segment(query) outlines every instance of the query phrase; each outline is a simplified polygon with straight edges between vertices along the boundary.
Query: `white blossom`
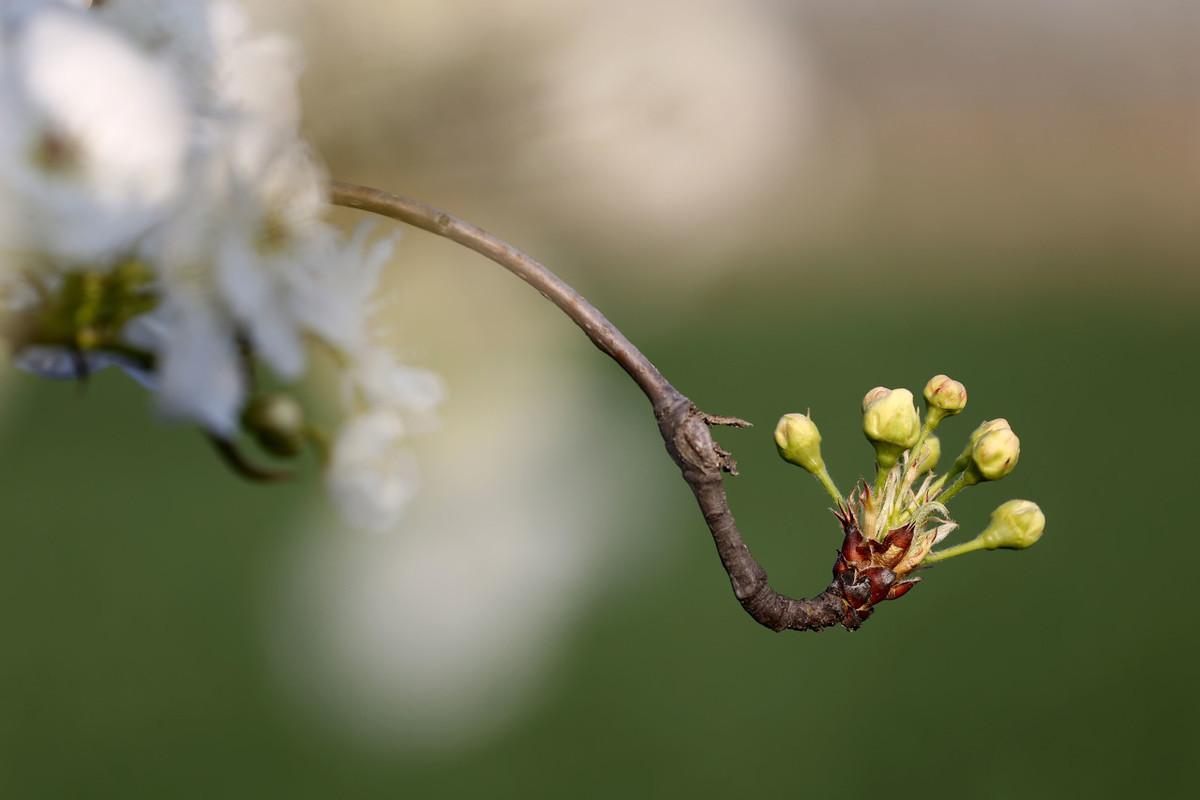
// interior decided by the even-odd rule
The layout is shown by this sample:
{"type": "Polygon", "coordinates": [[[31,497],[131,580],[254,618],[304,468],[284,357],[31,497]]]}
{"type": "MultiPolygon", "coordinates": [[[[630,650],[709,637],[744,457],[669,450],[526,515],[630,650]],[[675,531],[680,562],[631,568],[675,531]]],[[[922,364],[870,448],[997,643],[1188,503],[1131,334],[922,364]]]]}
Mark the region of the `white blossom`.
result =
{"type": "Polygon", "coordinates": [[[25,18],[3,55],[0,84],[0,192],[7,196],[0,204],[8,220],[0,229],[6,247],[22,247],[77,260],[99,260],[126,246],[164,216],[181,187],[189,123],[182,98],[170,72],[85,14],[53,7],[25,18]]]}
{"type": "Polygon", "coordinates": [[[293,267],[290,291],[291,312],[298,322],[344,353],[357,354],[369,349],[370,336],[368,317],[372,297],[377,289],[382,268],[393,255],[396,237],[390,236],[369,241],[375,225],[365,221],[357,227],[348,242],[344,243],[330,235],[313,242],[305,259],[293,267]]]}
{"type": "Polygon", "coordinates": [[[400,363],[390,351],[377,347],[364,350],[347,376],[346,391],[349,403],[361,402],[369,408],[384,409],[409,419],[410,428],[424,430],[433,426],[435,410],[444,400],[444,386],[439,376],[432,372],[400,363]]]}
{"type": "Polygon", "coordinates": [[[208,65],[212,62],[216,48],[213,34],[216,6],[231,6],[224,13],[240,13],[240,9],[225,3],[214,4],[205,0],[105,0],[101,3],[90,3],[85,0],[77,0],[77,4],[90,6],[89,14],[100,22],[121,33],[133,44],[147,53],[163,57],[172,63],[194,97],[198,97],[210,81],[208,65]]]}
{"type": "Polygon", "coordinates": [[[394,237],[372,238],[370,225],[360,226],[347,241],[325,220],[329,182],[299,131],[299,51],[284,37],[255,34],[239,4],[225,0],[105,0],[10,0],[0,3],[0,302],[25,324],[14,363],[45,377],[70,379],[107,366],[119,366],[153,392],[163,416],[195,423],[232,443],[244,430],[243,410],[253,399],[252,377],[259,364],[287,383],[306,376],[309,343],[319,341],[335,352],[344,371],[349,419],[338,433],[330,454],[327,483],[335,502],[352,524],[374,530],[392,525],[415,490],[415,464],[404,445],[407,435],[430,428],[443,392],[437,376],[402,364],[374,343],[369,321],[381,270],[393,252],[394,237]],[[37,340],[43,322],[49,341],[37,340]]]}
{"type": "Polygon", "coordinates": [[[445,396],[441,379],[432,372],[403,364],[388,350],[374,346],[363,348],[346,374],[344,383],[346,406],[359,410],[342,429],[333,449],[328,478],[329,488],[343,518],[351,525],[371,531],[382,531],[394,526],[415,492],[417,477],[415,461],[401,446],[408,435],[428,431],[436,425],[436,410],[445,396]]]}
{"type": "MultiPolygon", "coordinates": [[[[319,250],[327,235],[320,220],[326,194],[323,178],[305,151],[293,150],[271,159],[251,181],[236,181],[230,200],[232,213],[223,228],[215,257],[217,285],[224,302],[264,359],[281,375],[293,379],[304,370],[303,323],[293,315],[291,297],[306,277],[301,266],[319,250]]],[[[329,300],[338,296],[336,289],[329,300]]]]}
{"type": "Polygon", "coordinates": [[[371,531],[385,531],[394,525],[415,493],[417,482],[417,472],[413,455],[403,447],[406,430],[403,420],[396,414],[386,410],[372,410],[347,420],[334,445],[326,478],[327,486],[341,516],[352,526],[371,531]]]}
{"type": "Polygon", "coordinates": [[[196,420],[216,434],[227,438],[235,434],[246,388],[242,363],[235,341],[228,335],[229,325],[210,305],[183,296],[177,296],[170,299],[158,317],[157,350],[159,358],[157,398],[161,409],[169,416],[196,420]]]}
{"type": "Polygon", "coordinates": [[[80,10],[87,8],[92,4],[92,0],[6,0],[0,4],[0,24],[10,29],[14,29],[18,26],[27,18],[38,12],[51,8],[64,8],[80,10]]]}

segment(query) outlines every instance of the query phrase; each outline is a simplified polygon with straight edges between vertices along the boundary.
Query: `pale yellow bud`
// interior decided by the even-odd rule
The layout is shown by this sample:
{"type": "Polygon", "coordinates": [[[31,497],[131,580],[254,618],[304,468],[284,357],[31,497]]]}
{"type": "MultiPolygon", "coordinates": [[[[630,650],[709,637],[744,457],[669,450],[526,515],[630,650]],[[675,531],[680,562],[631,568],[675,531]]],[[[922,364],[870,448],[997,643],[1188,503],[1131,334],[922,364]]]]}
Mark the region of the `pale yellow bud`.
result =
{"type": "Polygon", "coordinates": [[[991,420],[987,420],[980,424],[970,435],[964,449],[955,461],[953,472],[960,472],[970,467],[973,448],[982,436],[996,430],[1012,430],[1007,420],[1003,418],[998,418],[991,420]]]}
{"type": "Polygon", "coordinates": [[[937,409],[942,412],[941,416],[947,416],[959,413],[964,409],[967,403],[967,393],[963,384],[943,374],[938,374],[931,379],[924,388],[924,397],[930,409],[937,409]]]}
{"type": "MultiPolygon", "coordinates": [[[[882,468],[889,468],[894,465],[903,451],[915,445],[920,435],[921,427],[919,414],[915,406],[912,393],[906,389],[889,390],[884,389],[868,404],[864,412],[863,430],[876,449],[877,461],[882,468]]],[[[864,401],[879,391],[872,390],[864,401]]]]}
{"type": "Polygon", "coordinates": [[[801,467],[814,474],[818,474],[826,469],[820,451],[821,436],[818,429],[808,415],[796,413],[789,413],[780,418],[775,431],[774,436],[779,454],[784,460],[801,467]]]}
{"type": "Polygon", "coordinates": [[[1043,534],[1045,526],[1045,516],[1037,504],[1026,500],[1011,500],[1002,504],[992,513],[989,525],[980,536],[984,546],[990,550],[999,548],[1022,549],[1029,547],[1036,543],[1043,534]]]}
{"type": "Polygon", "coordinates": [[[877,386],[865,394],[862,403],[862,411],[865,413],[868,407],[877,400],[890,394],[891,390],[882,386],[877,386]]]}
{"type": "Polygon", "coordinates": [[[1007,428],[997,428],[984,434],[975,443],[971,451],[972,469],[981,480],[997,480],[1006,476],[1016,467],[1020,453],[1020,440],[1013,431],[1007,428]]]}
{"type": "Polygon", "coordinates": [[[1005,418],[998,418],[985,421],[972,432],[969,439],[972,446],[983,436],[994,431],[1005,430],[1012,431],[1010,424],[1005,418]]]}

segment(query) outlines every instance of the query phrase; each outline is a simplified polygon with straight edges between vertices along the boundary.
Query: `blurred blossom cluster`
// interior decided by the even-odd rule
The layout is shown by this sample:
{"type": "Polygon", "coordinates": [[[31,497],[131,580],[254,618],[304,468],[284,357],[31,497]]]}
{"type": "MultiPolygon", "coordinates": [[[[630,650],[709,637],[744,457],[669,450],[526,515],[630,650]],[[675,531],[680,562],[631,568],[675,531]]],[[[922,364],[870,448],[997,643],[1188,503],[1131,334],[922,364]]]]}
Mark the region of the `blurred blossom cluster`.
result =
{"type": "Polygon", "coordinates": [[[579,17],[567,34],[550,44],[538,113],[544,134],[526,161],[549,160],[539,171],[555,170],[570,177],[580,202],[559,204],[568,213],[594,215],[644,236],[665,225],[673,243],[705,225],[705,247],[719,234],[731,206],[760,205],[763,192],[790,158],[803,157],[813,136],[815,89],[804,55],[768,5],[727,0],[668,0],[652,3],[579,2],[579,17]]]}
{"type": "Polygon", "coordinates": [[[311,135],[340,174],[360,175],[440,200],[544,256],[566,242],[601,265],[591,273],[652,286],[658,305],[691,301],[716,279],[803,269],[815,278],[846,286],[895,268],[895,258],[827,259],[831,252],[887,251],[911,260],[913,275],[948,287],[988,281],[997,267],[1019,280],[1068,291],[1097,277],[1141,291],[1183,284],[1194,294],[1196,272],[1179,266],[1194,260],[1193,207],[1200,167],[1200,114],[1196,114],[1197,4],[1170,4],[1150,13],[1136,0],[1045,2],[786,3],[775,0],[508,0],[309,3],[257,0],[256,5],[304,38],[313,67],[304,78],[311,135]],[[1109,257],[1118,246],[1162,251],[1141,270],[1120,270],[1109,257]],[[1038,261],[1053,249],[1068,256],[1048,271],[1038,261]],[[372,125],[346,126],[342,120],[370,117],[372,125]],[[990,258],[962,257],[979,246],[990,258]]]}
{"type": "MultiPolygon", "coordinates": [[[[259,0],[307,41],[314,67],[306,76],[306,104],[323,109],[312,121],[312,134],[342,173],[378,175],[388,168],[414,192],[452,198],[457,208],[487,210],[489,226],[511,232],[533,252],[545,252],[561,236],[596,253],[618,253],[628,269],[652,247],[669,248],[673,258],[654,257],[654,270],[636,270],[650,278],[680,270],[695,278],[732,269],[733,258],[785,220],[814,225],[814,213],[799,214],[791,204],[842,151],[824,145],[821,83],[804,37],[773,0],[513,0],[509,2],[408,0],[402,4],[363,0],[348,4],[362,13],[348,14],[338,4],[292,4],[259,0]],[[347,129],[339,120],[371,114],[374,124],[347,129]],[[354,41],[352,58],[338,43],[354,41]]],[[[825,215],[853,190],[853,179],[822,183],[819,205],[825,215]]],[[[853,137],[842,132],[835,145],[852,151],[853,137]]]]}
{"type": "Polygon", "coordinates": [[[637,536],[637,527],[619,524],[610,498],[621,496],[623,512],[657,509],[627,455],[639,446],[639,435],[622,424],[601,390],[581,376],[571,357],[530,346],[503,350],[455,378],[456,390],[444,413],[456,421],[420,449],[425,485],[394,536],[330,535],[329,515],[309,510],[291,537],[268,597],[266,634],[272,670],[283,694],[299,711],[369,750],[430,757],[472,746],[509,731],[556,694],[565,648],[598,603],[621,593],[655,562],[663,543],[637,536]],[[578,422],[581,415],[606,429],[607,448],[592,448],[585,464],[577,456],[590,442],[578,422]],[[550,372],[554,377],[554,391],[541,391],[550,372]],[[485,397],[487,410],[469,413],[485,397]]]}
{"type": "Polygon", "coordinates": [[[372,296],[393,244],[360,227],[348,240],[326,222],[327,179],[299,131],[298,53],[289,40],[252,34],[241,6],[222,0],[13,0],[0,3],[0,293],[6,317],[4,332],[18,366],[49,377],[81,379],[96,369],[117,365],[148,387],[165,415],[199,425],[229,449],[246,435],[275,457],[294,458],[309,450],[322,458],[333,499],[352,524],[377,530],[391,525],[413,491],[414,470],[403,440],[431,417],[442,396],[437,376],[401,364],[379,345],[371,329],[372,296]],[[312,421],[291,393],[318,354],[336,366],[342,383],[345,418],[335,438],[312,421]]]}

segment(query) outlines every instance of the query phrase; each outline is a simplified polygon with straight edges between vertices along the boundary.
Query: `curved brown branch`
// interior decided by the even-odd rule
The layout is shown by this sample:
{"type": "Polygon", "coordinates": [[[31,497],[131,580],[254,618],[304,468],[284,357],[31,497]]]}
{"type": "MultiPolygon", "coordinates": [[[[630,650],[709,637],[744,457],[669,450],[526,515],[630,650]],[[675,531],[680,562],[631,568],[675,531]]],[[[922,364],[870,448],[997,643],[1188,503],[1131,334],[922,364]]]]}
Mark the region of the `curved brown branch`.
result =
{"type": "Polygon", "coordinates": [[[736,461],[712,439],[710,425],[748,426],[743,420],[704,414],[684,395],[609,321],[593,305],[544,265],[482,229],[426,204],[375,189],[335,181],[330,191],[333,204],[364,210],[413,225],[461,244],[501,265],[540,292],[575,322],[596,346],[615,360],[634,380],[650,400],[665,446],[694,494],[711,533],[737,599],[754,620],[773,630],[818,630],[839,624],[853,630],[867,614],[856,613],[846,599],[846,588],[836,582],[811,599],[795,599],[780,594],[770,587],[766,572],[746,546],[731,511],[723,482],[723,473],[736,474],[736,461]]]}

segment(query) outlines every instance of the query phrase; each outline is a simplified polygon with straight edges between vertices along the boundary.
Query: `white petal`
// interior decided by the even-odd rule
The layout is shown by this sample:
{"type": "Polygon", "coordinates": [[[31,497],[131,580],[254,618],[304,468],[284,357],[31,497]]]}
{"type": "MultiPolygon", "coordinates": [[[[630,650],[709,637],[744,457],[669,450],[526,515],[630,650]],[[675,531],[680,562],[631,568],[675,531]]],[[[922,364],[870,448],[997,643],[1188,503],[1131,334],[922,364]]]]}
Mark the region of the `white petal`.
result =
{"type": "Polygon", "coordinates": [[[370,406],[418,416],[431,416],[443,401],[445,393],[441,378],[433,372],[399,363],[390,352],[381,348],[371,348],[360,354],[349,378],[366,403],[370,406]]]}
{"type": "Polygon", "coordinates": [[[164,215],[180,190],[190,122],[178,86],[161,64],[137,51],[88,15],[52,8],[28,18],[8,56],[10,62],[0,94],[0,180],[21,203],[15,208],[22,214],[31,243],[48,252],[78,259],[94,259],[126,245],[164,215]],[[48,149],[54,159],[50,164],[35,155],[48,149]]]}
{"type": "Polygon", "coordinates": [[[265,263],[252,248],[252,244],[235,232],[226,241],[220,252],[217,273],[218,285],[222,298],[249,337],[256,353],[282,377],[295,378],[302,374],[305,363],[303,344],[298,330],[287,311],[279,282],[272,273],[273,268],[265,263]]]}
{"type": "Polygon", "coordinates": [[[178,301],[165,314],[159,353],[159,406],[167,415],[196,421],[215,433],[224,436],[232,436],[238,430],[238,419],[245,393],[245,387],[240,358],[229,327],[213,310],[200,303],[178,301]]]}
{"type": "Polygon", "coordinates": [[[294,274],[291,290],[292,311],[298,321],[311,331],[342,351],[353,355],[366,348],[371,299],[377,288],[382,267],[391,257],[397,236],[388,236],[368,244],[373,225],[364,223],[356,229],[349,242],[343,244],[330,232],[308,252],[301,269],[294,274]]]}
{"type": "Polygon", "coordinates": [[[403,448],[405,426],[398,416],[382,411],[375,411],[354,417],[346,422],[335,443],[326,479],[327,487],[339,512],[348,524],[366,530],[381,532],[393,527],[415,493],[417,482],[417,469],[411,453],[403,448]]]}

